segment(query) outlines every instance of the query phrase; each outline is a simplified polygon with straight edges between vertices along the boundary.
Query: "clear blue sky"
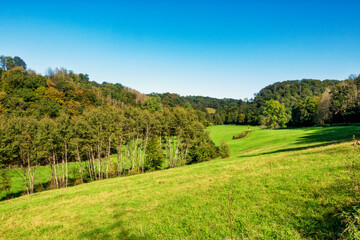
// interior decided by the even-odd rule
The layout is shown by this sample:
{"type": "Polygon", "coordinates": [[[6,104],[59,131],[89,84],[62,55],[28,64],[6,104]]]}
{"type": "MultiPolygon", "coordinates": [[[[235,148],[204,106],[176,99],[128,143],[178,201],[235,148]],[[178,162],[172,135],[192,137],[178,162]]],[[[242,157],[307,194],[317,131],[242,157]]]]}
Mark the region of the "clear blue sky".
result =
{"type": "Polygon", "coordinates": [[[198,95],[222,98],[250,98],[264,86],[279,81],[307,78],[326,79],[345,79],[351,74],[360,74],[360,1],[312,1],[308,0],[296,1],[249,1],[212,0],[202,1],[159,1],[153,0],[147,1],[7,1],[0,0],[0,55],[21,56],[29,67],[43,74],[48,67],[64,67],[78,73],[89,73],[90,79],[99,82],[117,82],[145,93],[156,92],[174,92],[184,95],[198,95]]]}

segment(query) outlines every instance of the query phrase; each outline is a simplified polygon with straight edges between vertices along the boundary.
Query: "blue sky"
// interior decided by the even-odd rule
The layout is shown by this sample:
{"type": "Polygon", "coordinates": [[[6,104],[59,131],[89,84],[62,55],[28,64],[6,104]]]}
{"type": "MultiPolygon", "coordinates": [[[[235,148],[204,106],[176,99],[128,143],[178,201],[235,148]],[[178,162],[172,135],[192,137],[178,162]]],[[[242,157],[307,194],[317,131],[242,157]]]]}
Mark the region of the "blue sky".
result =
{"type": "Polygon", "coordinates": [[[183,95],[198,95],[222,98],[250,98],[262,88],[269,84],[279,81],[307,78],[324,79],[345,79],[351,74],[360,74],[360,1],[291,1],[232,1],[228,0],[216,1],[134,1],[0,1],[0,55],[21,56],[29,67],[43,74],[48,67],[64,67],[78,73],[88,73],[91,79],[100,82],[117,82],[145,93],[158,92],[174,92],[183,95]]]}

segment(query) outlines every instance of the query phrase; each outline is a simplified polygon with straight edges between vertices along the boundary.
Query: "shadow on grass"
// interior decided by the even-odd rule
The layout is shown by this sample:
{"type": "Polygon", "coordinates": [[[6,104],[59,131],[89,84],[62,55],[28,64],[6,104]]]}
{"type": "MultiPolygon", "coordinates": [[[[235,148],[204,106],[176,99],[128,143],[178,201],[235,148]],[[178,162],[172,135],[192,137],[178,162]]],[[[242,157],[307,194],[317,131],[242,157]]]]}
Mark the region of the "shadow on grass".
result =
{"type": "MultiPolygon", "coordinates": [[[[311,215],[305,214],[299,218],[301,223],[302,227],[298,226],[297,228],[298,230],[304,238],[322,239],[339,239],[345,230],[347,226],[344,222],[344,218],[343,213],[352,211],[354,202],[342,200],[343,201],[333,201],[324,200],[323,202],[319,202],[317,207],[318,213],[312,213],[311,215]],[[323,209],[323,211],[319,210],[323,209]]],[[[314,198],[322,197],[324,199],[332,199],[331,195],[339,195],[346,196],[355,199],[355,197],[350,186],[352,186],[350,182],[348,183],[340,181],[334,185],[312,192],[314,198]],[[330,195],[327,195],[328,192],[330,195]]]]}
{"type": "MultiPolygon", "coordinates": [[[[58,189],[56,187],[52,185],[51,181],[47,181],[47,182],[38,183],[34,185],[34,193],[36,193],[54,189],[58,189]]],[[[3,201],[19,197],[25,195],[26,195],[26,190],[25,188],[22,190],[18,190],[15,192],[11,192],[7,193],[6,192],[4,196],[0,197],[0,201],[3,201]]],[[[73,178],[69,178],[68,181],[68,187],[75,186],[76,184],[75,185],[77,179],[73,178]]]]}
{"type": "MultiPolygon", "coordinates": [[[[302,129],[298,129],[294,128],[293,130],[301,130],[309,133],[304,136],[300,137],[295,144],[310,144],[307,146],[297,147],[281,149],[272,151],[251,154],[245,155],[239,155],[240,158],[258,156],[271,154],[278,153],[295,151],[304,150],[312,148],[321,147],[333,144],[351,141],[354,135],[360,135],[360,126],[337,126],[335,127],[321,127],[302,129]]],[[[282,131],[287,129],[279,129],[278,131],[282,131]]],[[[286,135],[284,132],[284,138],[286,135]]]]}
{"type": "Polygon", "coordinates": [[[81,232],[78,237],[80,239],[123,239],[128,240],[149,239],[153,239],[151,236],[145,233],[140,236],[138,236],[130,232],[126,225],[122,219],[122,217],[125,213],[123,211],[122,213],[118,213],[114,214],[113,219],[114,217],[115,221],[113,224],[101,227],[99,227],[89,231],[81,232]]]}
{"type": "MultiPolygon", "coordinates": [[[[9,199],[16,198],[21,196],[26,195],[26,191],[25,189],[23,190],[19,190],[16,192],[14,192],[6,193],[6,195],[1,197],[0,200],[1,201],[7,200],[9,199]]],[[[38,183],[34,185],[34,193],[40,192],[48,190],[52,189],[51,188],[51,183],[49,180],[48,182],[42,183],[38,183]]]]}
{"type": "Polygon", "coordinates": [[[338,126],[334,127],[316,127],[315,130],[311,128],[304,131],[310,131],[312,132],[300,138],[297,144],[302,144],[306,143],[310,144],[314,143],[325,142],[329,144],[338,143],[340,143],[346,141],[351,141],[354,134],[355,136],[360,133],[360,127],[358,126],[338,126]]]}

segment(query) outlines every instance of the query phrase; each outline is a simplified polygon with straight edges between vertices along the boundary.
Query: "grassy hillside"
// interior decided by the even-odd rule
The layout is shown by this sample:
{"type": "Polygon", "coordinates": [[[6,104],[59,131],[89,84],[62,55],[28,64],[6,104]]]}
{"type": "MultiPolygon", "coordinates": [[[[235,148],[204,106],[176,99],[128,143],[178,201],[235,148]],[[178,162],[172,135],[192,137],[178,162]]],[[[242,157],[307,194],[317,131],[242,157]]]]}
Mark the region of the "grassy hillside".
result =
{"type": "Polygon", "coordinates": [[[211,136],[217,144],[223,139],[231,146],[231,157],[193,165],[146,174],[100,181],[69,188],[49,191],[0,202],[0,238],[53,239],[75,238],[80,239],[98,238],[103,239],[115,238],[128,239],[230,239],[228,205],[232,202],[231,216],[235,238],[264,239],[304,239],[336,237],[344,230],[339,213],[351,205],[353,198],[352,193],[346,189],[350,183],[347,167],[343,160],[355,149],[348,143],[333,144],[345,140],[350,141],[353,134],[359,135],[360,127],[341,127],[268,130],[252,127],[249,135],[242,139],[232,140],[232,136],[246,130],[245,126],[215,126],[209,128],[211,136]]]}

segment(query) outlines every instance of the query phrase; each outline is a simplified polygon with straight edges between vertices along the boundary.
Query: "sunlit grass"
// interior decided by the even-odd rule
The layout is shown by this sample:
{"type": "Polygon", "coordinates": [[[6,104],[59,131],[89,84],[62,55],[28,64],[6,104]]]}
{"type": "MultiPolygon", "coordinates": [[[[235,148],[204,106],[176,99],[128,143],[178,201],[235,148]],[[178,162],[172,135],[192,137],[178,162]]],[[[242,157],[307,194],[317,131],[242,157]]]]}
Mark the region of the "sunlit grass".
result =
{"type": "Polygon", "coordinates": [[[228,218],[224,211],[227,204],[228,193],[233,191],[234,202],[232,214],[235,239],[303,239],[336,237],[343,229],[338,215],[352,200],[351,194],[345,187],[349,180],[343,160],[353,148],[349,142],[324,146],[320,145],[351,139],[351,135],[359,133],[359,127],[311,128],[298,129],[268,130],[252,127],[249,135],[242,139],[232,140],[232,136],[246,130],[247,126],[215,126],[209,128],[212,137],[217,144],[223,139],[231,146],[231,157],[178,168],[127,177],[110,179],[76,186],[66,189],[53,190],[0,202],[0,238],[7,239],[15,238],[38,239],[111,239],[115,238],[126,239],[230,239],[228,218]]]}

